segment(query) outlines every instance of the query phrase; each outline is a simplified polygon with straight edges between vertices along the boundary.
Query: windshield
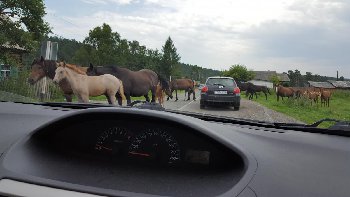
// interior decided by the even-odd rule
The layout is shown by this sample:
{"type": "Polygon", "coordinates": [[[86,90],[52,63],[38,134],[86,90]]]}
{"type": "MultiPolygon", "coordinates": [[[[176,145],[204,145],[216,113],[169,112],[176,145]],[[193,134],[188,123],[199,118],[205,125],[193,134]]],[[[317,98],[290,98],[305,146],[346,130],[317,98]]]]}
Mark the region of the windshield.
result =
{"type": "Polygon", "coordinates": [[[230,87],[235,86],[235,84],[233,80],[232,79],[224,78],[209,78],[206,83],[206,85],[217,85],[230,86],[232,86],[230,87]]]}
{"type": "MultiPolygon", "coordinates": [[[[64,1],[40,0],[34,1],[14,0],[0,1],[0,101],[84,103],[100,103],[118,106],[125,106],[137,100],[155,102],[167,109],[271,122],[310,124],[324,118],[331,118],[339,120],[350,120],[350,72],[348,51],[350,45],[348,37],[350,25],[348,15],[350,7],[346,1],[331,1],[317,0],[309,2],[296,0],[286,1],[266,0],[222,1],[132,0],[90,0],[64,1]],[[238,89],[208,91],[207,87],[201,84],[224,86],[238,86],[238,89]],[[219,76],[235,79],[221,78],[209,78],[219,76]]],[[[329,127],[328,123],[320,127],[329,127]]]]}

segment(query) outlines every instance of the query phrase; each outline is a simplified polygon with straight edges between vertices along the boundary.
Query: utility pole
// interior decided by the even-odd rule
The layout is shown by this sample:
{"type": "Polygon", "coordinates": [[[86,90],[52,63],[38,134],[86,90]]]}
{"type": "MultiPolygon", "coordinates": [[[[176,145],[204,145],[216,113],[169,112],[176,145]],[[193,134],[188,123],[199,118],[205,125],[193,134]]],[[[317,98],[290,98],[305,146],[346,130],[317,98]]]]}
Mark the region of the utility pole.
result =
{"type": "MultiPolygon", "coordinates": [[[[46,60],[56,60],[57,62],[58,43],[57,42],[45,41],[47,42],[43,42],[41,46],[41,56],[46,60]]],[[[41,81],[41,88],[40,97],[39,97],[41,102],[43,102],[45,97],[50,96],[48,95],[47,94],[48,90],[48,86],[47,79],[45,76],[41,81]]]]}

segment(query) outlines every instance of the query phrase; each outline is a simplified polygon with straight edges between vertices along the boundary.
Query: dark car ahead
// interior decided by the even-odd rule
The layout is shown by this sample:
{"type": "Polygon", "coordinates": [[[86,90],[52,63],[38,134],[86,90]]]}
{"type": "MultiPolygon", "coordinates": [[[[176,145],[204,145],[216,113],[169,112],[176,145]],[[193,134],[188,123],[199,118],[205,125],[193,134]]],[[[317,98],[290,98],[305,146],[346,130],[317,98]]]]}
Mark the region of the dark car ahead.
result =
{"type": "Polygon", "coordinates": [[[239,110],[240,104],[240,90],[237,85],[234,79],[230,77],[209,77],[206,82],[205,85],[201,90],[201,94],[200,107],[201,109],[205,108],[206,105],[210,105],[217,104],[222,105],[233,106],[235,110],[239,110]]]}

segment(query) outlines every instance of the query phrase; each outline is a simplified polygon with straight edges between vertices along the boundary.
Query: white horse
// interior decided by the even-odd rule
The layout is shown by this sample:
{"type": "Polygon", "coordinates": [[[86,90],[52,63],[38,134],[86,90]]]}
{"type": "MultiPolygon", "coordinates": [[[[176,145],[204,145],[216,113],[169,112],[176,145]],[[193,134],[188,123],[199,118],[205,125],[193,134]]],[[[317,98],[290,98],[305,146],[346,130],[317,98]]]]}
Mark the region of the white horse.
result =
{"type": "Polygon", "coordinates": [[[109,104],[115,105],[116,101],[115,95],[119,91],[120,95],[125,98],[123,85],[121,80],[112,75],[108,74],[97,76],[88,76],[74,65],[68,64],[62,62],[58,63],[57,67],[53,81],[58,84],[60,81],[65,80],[69,83],[74,93],[77,97],[79,102],[85,103],[89,103],[89,96],[94,96],[105,95],[107,98],[109,104]]]}

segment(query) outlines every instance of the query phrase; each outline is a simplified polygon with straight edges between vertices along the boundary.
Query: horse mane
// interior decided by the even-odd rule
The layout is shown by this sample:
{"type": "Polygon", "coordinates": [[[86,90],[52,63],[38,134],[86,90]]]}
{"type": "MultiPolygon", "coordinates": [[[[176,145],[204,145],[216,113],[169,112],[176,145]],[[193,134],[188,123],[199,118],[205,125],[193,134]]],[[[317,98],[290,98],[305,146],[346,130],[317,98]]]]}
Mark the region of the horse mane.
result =
{"type": "Polygon", "coordinates": [[[162,77],[158,74],[158,77],[160,84],[162,88],[162,90],[166,90],[169,89],[169,83],[162,77]]]}
{"type": "MultiPolygon", "coordinates": [[[[82,68],[77,66],[78,65],[68,64],[64,64],[65,66],[66,67],[70,69],[79,74],[86,75],[86,72],[82,71],[82,68]]],[[[59,64],[59,67],[63,65],[59,64]]]]}

